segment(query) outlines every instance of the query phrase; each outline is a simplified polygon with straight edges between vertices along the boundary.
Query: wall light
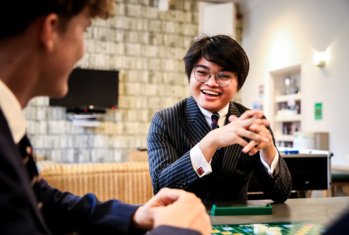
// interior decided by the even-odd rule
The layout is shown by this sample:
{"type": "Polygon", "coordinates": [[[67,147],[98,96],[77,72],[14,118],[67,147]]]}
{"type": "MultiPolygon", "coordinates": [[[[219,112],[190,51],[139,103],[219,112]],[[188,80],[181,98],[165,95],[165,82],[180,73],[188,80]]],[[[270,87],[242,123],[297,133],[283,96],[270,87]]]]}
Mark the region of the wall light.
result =
{"type": "Polygon", "coordinates": [[[169,8],[169,0],[159,0],[158,5],[159,12],[160,11],[167,11],[169,8]]]}
{"type": "Polygon", "coordinates": [[[316,51],[318,52],[314,52],[314,64],[319,67],[321,68],[325,66],[329,59],[329,54],[325,51],[316,51]]]}

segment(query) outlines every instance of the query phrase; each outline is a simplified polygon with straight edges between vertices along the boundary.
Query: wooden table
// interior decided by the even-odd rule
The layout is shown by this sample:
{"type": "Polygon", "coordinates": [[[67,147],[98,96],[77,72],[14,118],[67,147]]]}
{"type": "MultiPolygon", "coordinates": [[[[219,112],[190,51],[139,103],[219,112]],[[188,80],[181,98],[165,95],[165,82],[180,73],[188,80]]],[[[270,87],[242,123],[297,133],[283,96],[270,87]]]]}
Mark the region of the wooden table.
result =
{"type": "MultiPolygon", "coordinates": [[[[324,198],[309,198],[289,199],[284,203],[277,203],[272,205],[273,209],[272,215],[245,215],[223,216],[211,216],[211,220],[212,224],[240,224],[257,223],[280,222],[287,222],[308,221],[314,223],[318,223],[327,226],[346,209],[349,210],[349,197],[328,197],[324,198]]],[[[271,200],[253,200],[248,202],[254,205],[271,203],[271,200]]]]}

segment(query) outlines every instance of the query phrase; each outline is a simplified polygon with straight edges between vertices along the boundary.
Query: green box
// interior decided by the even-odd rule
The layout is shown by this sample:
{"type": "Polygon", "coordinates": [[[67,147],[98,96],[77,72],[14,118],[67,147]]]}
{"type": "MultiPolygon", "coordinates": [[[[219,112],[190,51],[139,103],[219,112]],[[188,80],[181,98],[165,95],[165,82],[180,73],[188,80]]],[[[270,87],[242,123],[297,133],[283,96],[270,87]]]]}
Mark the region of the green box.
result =
{"type": "Polygon", "coordinates": [[[272,206],[271,204],[261,205],[249,205],[233,206],[235,205],[229,206],[218,206],[215,204],[213,204],[210,211],[210,214],[214,216],[219,215],[268,215],[272,214],[272,206]]]}
{"type": "Polygon", "coordinates": [[[317,120],[322,120],[323,112],[323,108],[322,103],[315,103],[314,106],[314,119],[317,120]]]}

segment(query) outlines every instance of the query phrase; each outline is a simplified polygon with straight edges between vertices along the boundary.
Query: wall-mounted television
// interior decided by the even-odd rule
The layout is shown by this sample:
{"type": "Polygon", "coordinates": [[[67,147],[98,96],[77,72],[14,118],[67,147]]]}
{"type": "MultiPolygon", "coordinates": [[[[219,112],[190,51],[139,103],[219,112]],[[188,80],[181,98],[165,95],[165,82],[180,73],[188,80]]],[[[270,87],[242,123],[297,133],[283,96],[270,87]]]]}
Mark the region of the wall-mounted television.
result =
{"type": "Polygon", "coordinates": [[[97,113],[104,112],[108,108],[116,108],[118,104],[118,71],[114,70],[95,70],[91,69],[75,68],[69,76],[68,84],[69,88],[67,95],[62,98],[50,98],[50,106],[57,106],[66,107],[67,112],[82,113],[97,113]]]}

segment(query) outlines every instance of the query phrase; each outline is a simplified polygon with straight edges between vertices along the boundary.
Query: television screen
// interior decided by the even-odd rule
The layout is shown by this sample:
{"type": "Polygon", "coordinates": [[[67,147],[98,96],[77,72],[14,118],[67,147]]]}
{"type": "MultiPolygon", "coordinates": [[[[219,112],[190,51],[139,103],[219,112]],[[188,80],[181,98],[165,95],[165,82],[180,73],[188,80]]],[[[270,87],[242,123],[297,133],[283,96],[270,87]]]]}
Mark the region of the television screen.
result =
{"type": "MultiPolygon", "coordinates": [[[[324,153],[322,154],[306,154],[286,155],[282,155],[282,156],[286,163],[290,172],[292,179],[292,190],[326,190],[329,188],[331,179],[330,166],[330,159],[328,155],[324,153]]],[[[249,183],[249,192],[260,192],[261,190],[255,175],[252,175],[251,179],[249,183]]],[[[250,197],[250,199],[263,199],[260,197],[250,197]]]]}
{"type": "Polygon", "coordinates": [[[300,154],[297,156],[292,156],[288,157],[285,155],[284,159],[286,162],[290,171],[292,178],[292,185],[293,183],[292,189],[299,190],[326,190],[329,188],[330,180],[329,159],[327,155],[308,155],[310,156],[300,154]]]}
{"type": "Polygon", "coordinates": [[[118,71],[108,70],[98,70],[75,68],[70,75],[68,83],[69,87],[68,94],[62,98],[50,98],[50,106],[57,106],[66,107],[68,112],[98,112],[98,110],[103,110],[107,108],[115,108],[118,104],[118,71]]]}

